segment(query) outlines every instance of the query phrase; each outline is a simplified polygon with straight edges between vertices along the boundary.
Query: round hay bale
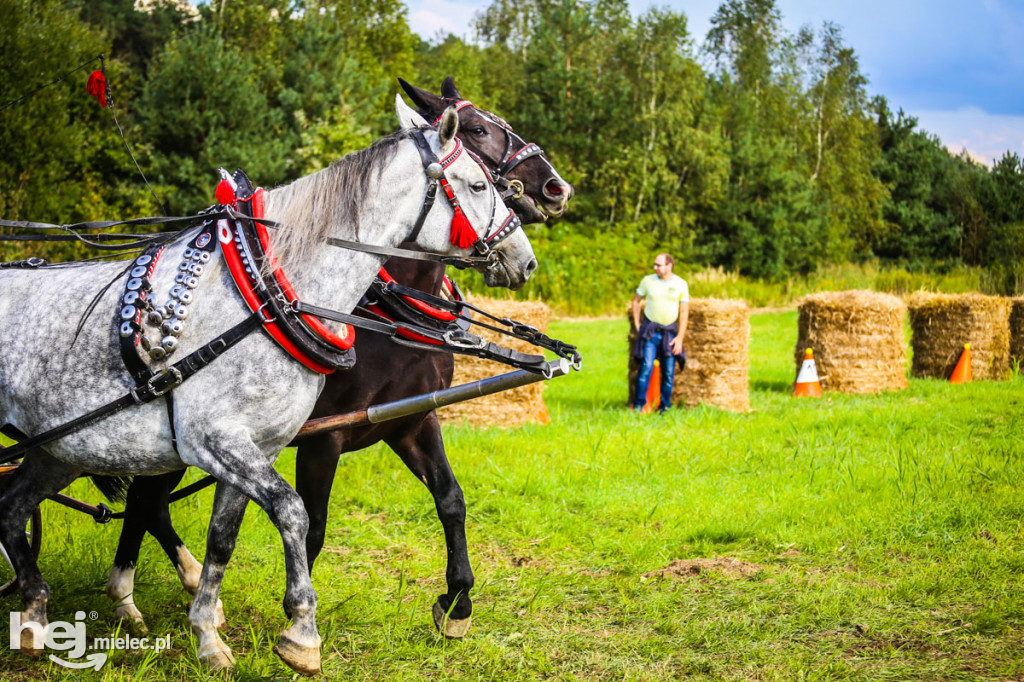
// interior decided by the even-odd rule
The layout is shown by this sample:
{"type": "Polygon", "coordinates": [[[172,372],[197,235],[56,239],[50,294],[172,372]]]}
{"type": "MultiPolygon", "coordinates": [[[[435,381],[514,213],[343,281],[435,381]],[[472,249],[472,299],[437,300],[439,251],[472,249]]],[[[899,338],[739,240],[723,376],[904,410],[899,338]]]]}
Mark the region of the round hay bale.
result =
{"type": "Polygon", "coordinates": [[[1010,303],[1011,309],[1009,319],[1009,325],[1010,341],[1009,354],[1011,358],[1011,362],[1015,362],[1020,369],[1024,369],[1024,297],[1010,298],[1010,303]]]}
{"type": "MultiPolygon", "coordinates": [[[[749,411],[749,359],[748,352],[750,331],[749,310],[744,300],[702,299],[691,299],[684,343],[686,351],[686,368],[675,373],[672,401],[675,405],[695,406],[703,403],[738,412],[749,411]]],[[[639,372],[639,363],[633,359],[632,350],[636,335],[632,322],[632,316],[627,307],[627,316],[630,322],[629,345],[629,390],[631,403],[634,395],[636,378],[639,372]]]]}
{"type": "MultiPolygon", "coordinates": [[[[541,381],[525,386],[459,403],[437,410],[441,423],[467,423],[474,426],[492,426],[513,427],[529,422],[545,424],[551,422],[542,394],[547,382],[541,381]]],[[[541,301],[529,301],[499,300],[467,295],[467,300],[499,318],[506,317],[532,326],[543,332],[547,331],[550,318],[550,308],[541,301]]],[[[515,371],[513,367],[496,362],[470,356],[456,354],[454,374],[452,385],[458,385],[515,371]]],[[[469,331],[487,340],[523,353],[543,355],[543,350],[525,342],[474,325],[469,331]]],[[[484,317],[481,322],[500,326],[484,317]]]]}
{"type": "Polygon", "coordinates": [[[799,328],[795,356],[797,371],[803,363],[806,349],[812,348],[822,390],[864,394],[907,388],[906,353],[903,330],[906,306],[899,298],[871,291],[854,290],[837,292],[824,292],[806,296],[798,302],[799,328]]]}
{"type": "Polygon", "coordinates": [[[956,364],[966,342],[971,344],[971,368],[974,379],[1004,379],[1009,370],[1009,324],[1010,300],[975,293],[959,295],[953,295],[918,292],[911,296],[908,303],[912,330],[913,356],[913,376],[921,377],[948,378],[956,364]]]}

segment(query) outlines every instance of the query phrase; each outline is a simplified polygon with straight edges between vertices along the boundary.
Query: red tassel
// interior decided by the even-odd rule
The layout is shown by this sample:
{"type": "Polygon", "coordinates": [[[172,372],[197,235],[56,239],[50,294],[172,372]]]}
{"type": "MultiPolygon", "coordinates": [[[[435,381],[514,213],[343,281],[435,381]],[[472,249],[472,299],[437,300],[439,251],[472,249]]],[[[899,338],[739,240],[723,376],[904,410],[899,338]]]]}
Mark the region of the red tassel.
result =
{"type": "Polygon", "coordinates": [[[105,76],[101,70],[95,70],[90,75],[87,84],[87,93],[95,98],[100,105],[105,108],[107,107],[106,90],[107,86],[105,76]]]}
{"type": "Polygon", "coordinates": [[[228,180],[222,179],[218,184],[215,191],[215,198],[220,205],[231,205],[235,203],[235,192],[228,180]]]}
{"type": "Polygon", "coordinates": [[[451,225],[450,240],[451,244],[463,249],[468,248],[478,240],[478,236],[467,217],[463,213],[460,206],[456,205],[454,208],[454,215],[451,225]]]}

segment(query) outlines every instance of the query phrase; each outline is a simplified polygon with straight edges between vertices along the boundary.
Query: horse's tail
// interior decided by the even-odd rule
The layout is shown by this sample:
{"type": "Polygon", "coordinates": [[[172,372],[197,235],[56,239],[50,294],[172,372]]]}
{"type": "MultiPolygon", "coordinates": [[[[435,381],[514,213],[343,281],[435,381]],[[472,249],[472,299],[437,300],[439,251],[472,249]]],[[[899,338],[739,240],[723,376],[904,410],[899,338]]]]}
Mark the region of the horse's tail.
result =
{"type": "Polygon", "coordinates": [[[91,475],[93,482],[106,499],[111,502],[125,503],[128,489],[133,481],[133,476],[121,476],[91,475]]]}

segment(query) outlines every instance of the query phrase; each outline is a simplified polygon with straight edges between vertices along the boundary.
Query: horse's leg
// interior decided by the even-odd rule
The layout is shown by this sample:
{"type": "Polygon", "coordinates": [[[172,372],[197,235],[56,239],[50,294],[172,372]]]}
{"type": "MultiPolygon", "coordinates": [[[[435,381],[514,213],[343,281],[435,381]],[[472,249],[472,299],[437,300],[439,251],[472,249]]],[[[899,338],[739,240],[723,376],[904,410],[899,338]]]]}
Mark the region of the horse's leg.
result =
{"type": "Polygon", "coordinates": [[[307,559],[311,573],[315,562],[324,545],[328,513],[330,494],[340,454],[343,448],[340,435],[335,432],[322,435],[300,441],[297,448],[296,465],[296,490],[302,499],[309,517],[309,529],[306,536],[307,559]]]}
{"type": "Polygon", "coordinates": [[[0,541],[4,546],[17,577],[17,584],[26,608],[20,615],[21,631],[21,649],[30,656],[40,655],[43,650],[42,634],[47,625],[46,606],[50,591],[39,569],[25,533],[26,524],[31,513],[44,498],[61,490],[77,478],[79,471],[51,457],[44,452],[36,451],[28,455],[0,493],[0,541]],[[37,643],[34,635],[37,631],[40,636],[37,643]]]}
{"type": "Polygon", "coordinates": [[[219,591],[225,568],[234,550],[239,529],[243,519],[248,499],[236,489],[223,484],[217,484],[213,509],[207,540],[207,549],[198,587],[190,609],[189,617],[192,629],[199,639],[198,656],[212,670],[231,668],[235,661],[230,649],[219,636],[216,616],[217,606],[220,602],[219,591]]]}
{"type": "Polygon", "coordinates": [[[433,616],[438,629],[448,638],[460,638],[466,635],[471,625],[472,603],[469,593],[475,581],[469,560],[465,530],[466,508],[462,490],[448,462],[436,413],[430,413],[416,429],[401,430],[401,437],[387,440],[388,445],[398,454],[406,465],[427,487],[434,498],[437,514],[444,530],[448,558],[446,576],[448,592],[439,596],[433,607],[433,616]]]}
{"type": "MultiPolygon", "coordinates": [[[[184,588],[193,596],[197,589],[202,566],[190,553],[175,531],[169,513],[169,499],[171,491],[179,484],[185,473],[185,469],[157,476],[136,476],[127,492],[123,525],[114,562],[109,577],[107,591],[108,596],[116,605],[118,618],[134,626],[142,635],[148,631],[142,615],[133,602],[134,576],[142,541],[147,531],[155,537],[171,561],[184,588]]],[[[220,629],[225,628],[222,607],[218,606],[220,629]]]]}
{"type": "Polygon", "coordinates": [[[189,616],[192,629],[200,639],[200,654],[212,668],[229,667],[232,662],[230,651],[217,634],[216,604],[220,585],[226,565],[231,556],[248,497],[257,503],[268,515],[281,534],[284,546],[287,587],[284,602],[285,613],[292,619],[292,625],[284,630],[274,651],[294,670],[307,676],[320,672],[320,638],[316,625],[316,594],[312,586],[306,560],[304,540],[308,527],[308,517],[301,499],[247,438],[232,441],[220,440],[216,457],[210,452],[200,452],[193,462],[220,480],[207,542],[207,552],[198,589],[189,616]]]}

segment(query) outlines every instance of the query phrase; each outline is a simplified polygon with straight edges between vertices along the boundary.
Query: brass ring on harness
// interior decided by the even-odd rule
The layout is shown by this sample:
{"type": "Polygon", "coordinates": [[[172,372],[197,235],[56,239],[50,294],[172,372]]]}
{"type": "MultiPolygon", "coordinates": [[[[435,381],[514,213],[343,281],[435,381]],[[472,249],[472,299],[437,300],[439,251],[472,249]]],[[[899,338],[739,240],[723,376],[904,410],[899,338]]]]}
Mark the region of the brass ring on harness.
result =
{"type": "Polygon", "coordinates": [[[525,192],[525,188],[523,182],[519,180],[515,179],[509,181],[508,184],[509,188],[515,192],[510,197],[514,199],[518,199],[522,197],[525,192]]]}

